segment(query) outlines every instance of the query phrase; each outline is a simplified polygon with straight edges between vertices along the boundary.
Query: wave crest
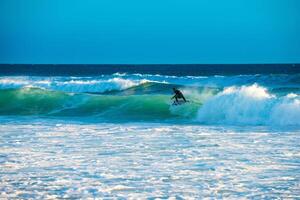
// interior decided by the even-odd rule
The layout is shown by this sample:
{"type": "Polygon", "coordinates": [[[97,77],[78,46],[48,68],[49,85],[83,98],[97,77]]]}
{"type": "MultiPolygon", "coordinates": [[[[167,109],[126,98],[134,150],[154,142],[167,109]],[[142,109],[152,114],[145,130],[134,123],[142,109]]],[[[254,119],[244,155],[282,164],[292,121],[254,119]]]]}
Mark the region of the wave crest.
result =
{"type": "Polygon", "coordinates": [[[100,93],[117,90],[122,90],[149,82],[151,82],[145,79],[134,80],[121,78],[122,77],[113,77],[101,79],[79,79],[75,78],[71,79],[60,78],[44,79],[41,77],[30,78],[28,77],[11,77],[5,78],[0,79],[0,89],[18,88],[27,87],[42,88],[46,89],[53,90],[68,92],[74,92],[78,93],[83,92],[100,93]]]}
{"type": "Polygon", "coordinates": [[[291,94],[284,97],[277,97],[269,93],[266,88],[254,84],[250,86],[234,87],[230,87],[225,89],[205,102],[202,107],[198,110],[197,121],[204,123],[213,124],[249,125],[277,125],[281,126],[286,125],[300,125],[300,103],[299,96],[295,94],[291,95],[291,94]]]}

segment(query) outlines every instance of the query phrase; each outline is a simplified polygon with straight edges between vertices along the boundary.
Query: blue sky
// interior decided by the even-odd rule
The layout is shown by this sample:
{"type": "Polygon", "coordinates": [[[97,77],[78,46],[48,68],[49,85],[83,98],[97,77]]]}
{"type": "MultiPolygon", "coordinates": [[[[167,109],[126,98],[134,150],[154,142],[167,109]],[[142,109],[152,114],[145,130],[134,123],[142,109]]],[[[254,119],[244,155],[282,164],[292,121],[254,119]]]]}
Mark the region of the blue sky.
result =
{"type": "Polygon", "coordinates": [[[300,0],[157,0],[20,0],[0,0],[0,63],[87,63],[189,63],[300,63],[300,0]]]}

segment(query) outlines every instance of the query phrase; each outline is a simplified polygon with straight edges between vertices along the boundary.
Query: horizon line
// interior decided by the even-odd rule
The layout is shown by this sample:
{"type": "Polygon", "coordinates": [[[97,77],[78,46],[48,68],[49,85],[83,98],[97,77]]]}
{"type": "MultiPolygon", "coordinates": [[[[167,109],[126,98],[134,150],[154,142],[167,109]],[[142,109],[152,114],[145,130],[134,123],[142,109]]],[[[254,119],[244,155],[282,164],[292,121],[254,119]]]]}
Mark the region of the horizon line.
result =
{"type": "Polygon", "coordinates": [[[145,63],[122,63],[0,63],[0,65],[300,65],[300,61],[299,63],[175,63],[145,63]]]}

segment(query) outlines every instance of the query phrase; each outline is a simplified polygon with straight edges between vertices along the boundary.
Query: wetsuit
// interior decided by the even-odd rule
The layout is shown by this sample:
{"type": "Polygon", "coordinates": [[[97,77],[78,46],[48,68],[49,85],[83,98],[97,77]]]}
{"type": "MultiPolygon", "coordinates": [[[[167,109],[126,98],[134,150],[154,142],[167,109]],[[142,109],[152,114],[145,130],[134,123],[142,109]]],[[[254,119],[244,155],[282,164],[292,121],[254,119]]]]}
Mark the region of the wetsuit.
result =
{"type": "Polygon", "coordinates": [[[175,95],[174,95],[173,99],[174,97],[177,103],[179,101],[177,100],[182,98],[186,103],[186,100],[181,91],[180,91],[176,89],[177,90],[174,90],[175,95]]]}

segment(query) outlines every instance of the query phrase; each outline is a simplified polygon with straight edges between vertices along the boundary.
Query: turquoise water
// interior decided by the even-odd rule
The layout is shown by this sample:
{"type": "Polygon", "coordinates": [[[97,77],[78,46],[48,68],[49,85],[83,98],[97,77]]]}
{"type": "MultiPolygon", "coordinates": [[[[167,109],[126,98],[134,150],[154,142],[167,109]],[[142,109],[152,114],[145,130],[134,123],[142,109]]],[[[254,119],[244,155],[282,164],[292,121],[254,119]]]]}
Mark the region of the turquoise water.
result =
{"type": "Polygon", "coordinates": [[[20,116],[70,118],[74,117],[88,119],[98,122],[155,122],[204,124],[255,125],[288,126],[298,126],[300,115],[300,78],[298,74],[294,75],[249,75],[227,76],[174,76],[131,74],[121,74],[117,73],[112,75],[105,75],[94,77],[42,77],[16,76],[0,78],[0,116],[20,116]],[[181,106],[173,106],[172,93],[172,87],[179,88],[190,102],[181,106]]]}
{"type": "Polygon", "coordinates": [[[115,73],[117,74],[86,77],[54,76],[0,76],[0,197],[6,199],[131,199],[282,199],[300,199],[300,120],[300,74],[208,76],[179,76],[115,73]],[[181,106],[172,106],[172,87],[179,88],[190,102],[181,106]]]}

